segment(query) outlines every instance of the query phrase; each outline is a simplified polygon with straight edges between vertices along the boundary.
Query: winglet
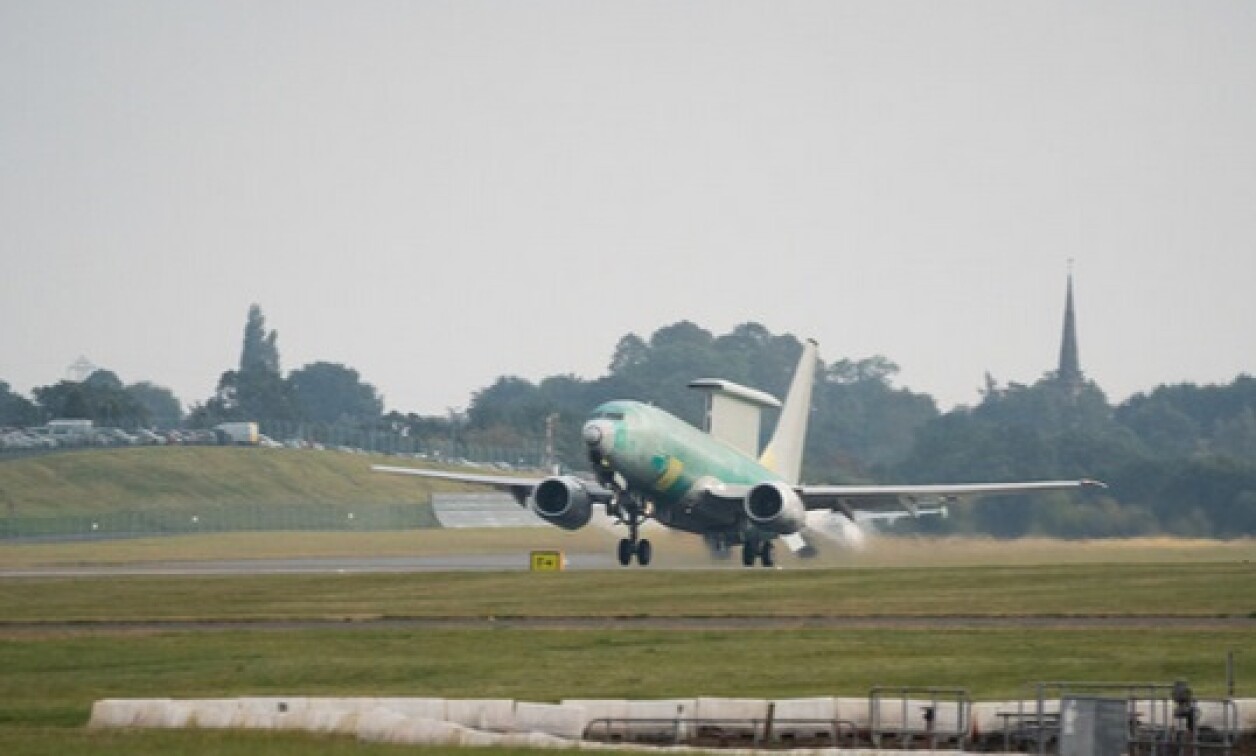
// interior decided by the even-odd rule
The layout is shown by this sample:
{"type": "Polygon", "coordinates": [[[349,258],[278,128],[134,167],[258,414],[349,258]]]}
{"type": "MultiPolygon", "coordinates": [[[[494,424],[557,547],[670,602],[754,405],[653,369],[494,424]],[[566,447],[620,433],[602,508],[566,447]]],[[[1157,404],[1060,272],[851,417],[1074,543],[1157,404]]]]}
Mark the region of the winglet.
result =
{"type": "Polygon", "coordinates": [[[805,441],[811,405],[811,397],[818,358],[818,344],[809,339],[803,346],[803,352],[790,385],[782,411],[772,438],[760,459],[761,464],[779,475],[789,484],[797,484],[800,478],[805,441]]]}

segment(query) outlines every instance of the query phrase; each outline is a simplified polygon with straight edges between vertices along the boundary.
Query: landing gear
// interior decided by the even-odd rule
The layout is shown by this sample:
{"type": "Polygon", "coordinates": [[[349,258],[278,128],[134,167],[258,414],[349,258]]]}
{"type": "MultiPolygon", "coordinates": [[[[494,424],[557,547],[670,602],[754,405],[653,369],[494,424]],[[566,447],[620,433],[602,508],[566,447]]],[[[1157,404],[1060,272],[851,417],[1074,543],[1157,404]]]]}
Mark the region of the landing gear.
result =
{"type": "Polygon", "coordinates": [[[648,539],[633,540],[629,538],[620,539],[618,547],[618,559],[620,564],[624,566],[630,565],[634,557],[641,566],[648,566],[652,557],[652,545],[648,539]]]}
{"type": "Polygon", "coordinates": [[[751,567],[759,560],[764,567],[774,567],[774,545],[772,541],[757,542],[749,539],[743,544],[742,561],[744,566],[751,567]]]}
{"type": "Polygon", "coordinates": [[[652,546],[649,540],[638,537],[640,526],[646,517],[638,500],[626,491],[619,491],[608,508],[620,521],[626,523],[629,528],[629,537],[620,540],[617,554],[620,565],[629,566],[634,558],[642,566],[648,566],[652,558],[652,546]]]}
{"type": "Polygon", "coordinates": [[[652,547],[649,539],[641,539],[637,544],[636,552],[638,563],[642,566],[648,566],[652,557],[652,547]]]}
{"type": "Polygon", "coordinates": [[[730,559],[732,555],[732,551],[728,539],[724,534],[718,533],[709,533],[704,535],[704,540],[712,559],[722,561],[730,559]]]}

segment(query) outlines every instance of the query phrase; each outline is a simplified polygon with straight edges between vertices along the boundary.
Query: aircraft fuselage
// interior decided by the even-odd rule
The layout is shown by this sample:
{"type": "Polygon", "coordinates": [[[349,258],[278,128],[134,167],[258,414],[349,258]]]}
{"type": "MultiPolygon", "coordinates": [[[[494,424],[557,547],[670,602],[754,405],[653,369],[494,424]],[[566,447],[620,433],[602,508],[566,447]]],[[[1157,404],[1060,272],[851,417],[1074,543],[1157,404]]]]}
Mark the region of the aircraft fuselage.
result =
{"type": "Polygon", "coordinates": [[[700,534],[718,532],[733,536],[733,543],[742,540],[739,530],[744,521],[739,510],[723,507],[706,506],[703,484],[752,485],[768,481],[781,480],[779,476],[737,450],[661,409],[635,401],[613,401],[601,405],[594,411],[585,427],[585,438],[592,453],[600,458],[602,466],[618,474],[627,490],[650,503],[655,520],[674,528],[700,534]]]}

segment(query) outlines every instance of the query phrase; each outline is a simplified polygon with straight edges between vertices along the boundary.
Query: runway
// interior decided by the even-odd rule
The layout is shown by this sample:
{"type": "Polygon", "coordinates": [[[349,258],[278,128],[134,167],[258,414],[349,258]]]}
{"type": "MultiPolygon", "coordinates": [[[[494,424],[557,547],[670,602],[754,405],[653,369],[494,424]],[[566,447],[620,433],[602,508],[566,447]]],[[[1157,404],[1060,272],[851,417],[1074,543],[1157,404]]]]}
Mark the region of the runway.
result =
{"type": "Polygon", "coordinates": [[[58,634],[91,635],[168,633],[334,631],[392,631],[484,628],[550,630],[634,630],[719,631],[723,630],[822,629],[842,630],[879,628],[903,630],[1007,628],[1096,630],[1103,629],[1256,629],[1256,617],[1098,616],[911,616],[899,615],[824,617],[782,615],[778,616],[686,617],[647,616],[551,617],[359,617],[277,620],[149,620],[27,621],[0,621],[0,637],[58,634]]]}
{"type": "MultiPolygon", "coordinates": [[[[368,556],[300,558],[199,560],[172,560],[122,564],[56,565],[0,569],[0,578],[164,576],[216,576],[323,574],[338,574],[525,571],[529,569],[530,557],[528,552],[495,554],[394,557],[372,557],[368,556]]],[[[599,553],[567,553],[566,570],[622,569],[611,555],[599,553]]]]}

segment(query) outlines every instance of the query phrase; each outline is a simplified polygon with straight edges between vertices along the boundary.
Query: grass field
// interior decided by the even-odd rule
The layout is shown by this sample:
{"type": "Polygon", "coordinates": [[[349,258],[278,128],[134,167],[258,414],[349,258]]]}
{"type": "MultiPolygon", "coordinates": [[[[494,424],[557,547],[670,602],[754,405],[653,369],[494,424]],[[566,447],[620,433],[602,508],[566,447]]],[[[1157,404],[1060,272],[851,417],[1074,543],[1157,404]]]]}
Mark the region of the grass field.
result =
{"type": "Polygon", "coordinates": [[[0,582],[0,601],[6,609],[4,621],[341,619],[483,617],[780,617],[959,616],[1114,617],[1129,616],[1256,617],[1256,566],[1250,562],[1176,565],[1118,564],[1042,566],[1002,566],[784,571],[694,571],[632,570],[551,574],[509,573],[320,574],[246,576],[16,579],[0,582]]]}
{"type": "MultiPolygon", "coordinates": [[[[1256,617],[1256,567],[1247,544],[1057,544],[1063,564],[1049,563],[1050,543],[946,542],[891,546],[918,555],[909,567],[851,563],[834,570],[624,570],[538,575],[523,573],[445,573],[177,578],[11,579],[0,581],[5,620],[37,624],[0,626],[0,751],[7,753],[283,753],[398,752],[337,739],[251,733],[98,733],[81,730],[92,701],[104,697],[212,697],[250,695],[400,695],[555,700],[566,697],[621,697],[865,695],[872,684],[965,686],[978,698],[1025,697],[1028,683],[1045,680],[1163,682],[1187,678],[1202,696],[1223,692],[1225,652],[1237,652],[1240,685],[1256,677],[1256,635],[1251,624],[1217,625],[1210,617],[1256,617]],[[465,627],[376,627],[359,622],[336,628],[189,631],[40,625],[77,620],[364,619],[378,617],[715,617],[756,616],[797,617],[775,628],[664,629],[649,626],[536,628],[487,623],[465,627]],[[1060,618],[1049,626],[980,627],[952,620],[925,627],[807,627],[806,618],[849,615],[1046,616],[1060,618]],[[1198,617],[1199,626],[1158,627],[1150,620],[1121,628],[1070,623],[1069,616],[1137,617],[1171,615],[1198,617]],[[956,564],[964,550],[976,564],[956,564]]],[[[336,538],[330,544],[271,543],[279,552],[302,547],[321,553],[352,546],[336,538]]],[[[469,541],[484,549],[519,547],[519,533],[469,541]]],[[[132,552],[132,559],[171,556],[155,546],[132,552]]],[[[255,556],[268,551],[246,538],[234,547],[255,556]]],[[[190,539],[199,548],[223,550],[221,540],[190,539]]],[[[69,556],[55,550],[42,556],[55,563],[69,556]]]]}

